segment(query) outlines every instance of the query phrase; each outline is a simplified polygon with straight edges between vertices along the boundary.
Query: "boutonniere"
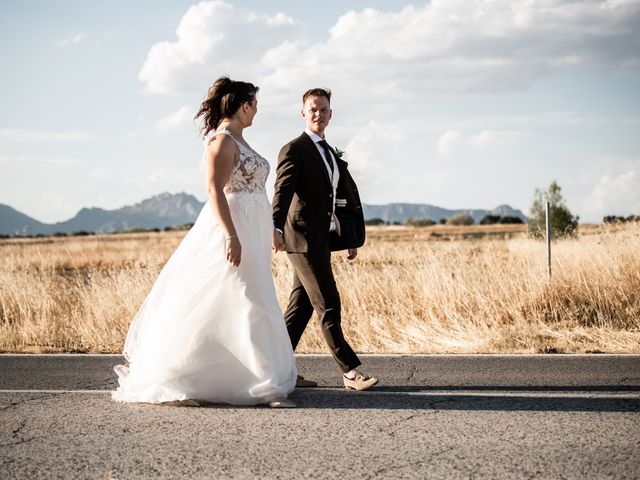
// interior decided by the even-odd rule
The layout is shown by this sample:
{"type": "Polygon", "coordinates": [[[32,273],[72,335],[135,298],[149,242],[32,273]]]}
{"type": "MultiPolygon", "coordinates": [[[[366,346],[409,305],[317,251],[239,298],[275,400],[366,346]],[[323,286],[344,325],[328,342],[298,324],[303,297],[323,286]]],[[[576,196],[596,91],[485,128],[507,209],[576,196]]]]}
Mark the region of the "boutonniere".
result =
{"type": "Polygon", "coordinates": [[[343,155],[346,153],[345,151],[338,148],[334,148],[334,152],[336,157],[340,159],[342,159],[343,155]]]}

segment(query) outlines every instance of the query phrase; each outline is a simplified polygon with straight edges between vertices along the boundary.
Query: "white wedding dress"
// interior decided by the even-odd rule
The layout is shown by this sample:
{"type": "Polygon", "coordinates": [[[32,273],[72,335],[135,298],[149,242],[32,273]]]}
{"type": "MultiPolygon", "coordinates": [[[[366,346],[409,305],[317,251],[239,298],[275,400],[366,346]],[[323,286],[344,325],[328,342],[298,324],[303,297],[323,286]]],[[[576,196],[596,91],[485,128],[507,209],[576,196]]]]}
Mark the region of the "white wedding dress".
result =
{"type": "Polygon", "coordinates": [[[220,134],[229,135],[237,144],[240,155],[224,190],[242,249],[241,264],[236,268],[226,260],[226,241],[224,232],[214,216],[209,201],[205,204],[195,223],[161,271],[151,291],[133,320],[125,342],[124,355],[130,365],[115,366],[120,387],[111,394],[116,401],[157,403],[190,399],[241,405],[259,404],[283,399],[295,388],[296,370],[293,351],[276,297],[271,271],[271,252],[272,228],[271,206],[266,195],[265,184],[270,165],[264,158],[235,139],[228,130],[223,129],[207,138],[205,142],[220,134]]]}

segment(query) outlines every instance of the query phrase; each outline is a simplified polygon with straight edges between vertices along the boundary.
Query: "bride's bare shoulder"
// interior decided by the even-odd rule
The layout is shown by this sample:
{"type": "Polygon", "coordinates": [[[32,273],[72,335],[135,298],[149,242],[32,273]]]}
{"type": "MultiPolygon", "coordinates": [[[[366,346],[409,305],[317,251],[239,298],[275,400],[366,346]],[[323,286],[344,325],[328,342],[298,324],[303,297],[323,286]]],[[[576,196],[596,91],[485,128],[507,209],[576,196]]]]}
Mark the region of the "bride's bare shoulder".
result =
{"type": "Polygon", "coordinates": [[[232,154],[235,156],[239,151],[238,147],[232,137],[223,133],[219,133],[214,136],[210,137],[206,145],[206,152],[208,156],[211,155],[215,156],[220,154],[227,155],[232,154]]]}

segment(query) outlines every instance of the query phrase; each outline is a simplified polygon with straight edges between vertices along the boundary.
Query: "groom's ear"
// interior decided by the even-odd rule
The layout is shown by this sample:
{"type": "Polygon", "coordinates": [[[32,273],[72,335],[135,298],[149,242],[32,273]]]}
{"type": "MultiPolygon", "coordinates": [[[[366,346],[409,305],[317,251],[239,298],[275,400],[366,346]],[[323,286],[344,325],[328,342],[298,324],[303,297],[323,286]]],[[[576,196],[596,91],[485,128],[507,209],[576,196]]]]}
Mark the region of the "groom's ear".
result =
{"type": "Polygon", "coordinates": [[[302,117],[305,118],[304,106],[301,110],[301,112],[300,112],[302,117]]]}

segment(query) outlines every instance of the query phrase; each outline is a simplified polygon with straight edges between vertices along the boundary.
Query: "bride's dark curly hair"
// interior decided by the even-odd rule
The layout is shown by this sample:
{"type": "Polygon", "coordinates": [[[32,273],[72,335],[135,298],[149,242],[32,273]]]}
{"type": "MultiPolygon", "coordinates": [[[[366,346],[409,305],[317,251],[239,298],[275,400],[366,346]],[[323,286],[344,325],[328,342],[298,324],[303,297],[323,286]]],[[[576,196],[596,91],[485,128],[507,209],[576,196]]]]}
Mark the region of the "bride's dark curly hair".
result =
{"type": "Polygon", "coordinates": [[[253,101],[259,89],[260,88],[248,82],[234,81],[227,77],[222,77],[217,79],[208,91],[207,97],[202,103],[193,120],[196,120],[202,116],[204,123],[202,130],[203,137],[211,131],[215,131],[224,118],[230,118],[236,113],[243,103],[253,101]]]}

